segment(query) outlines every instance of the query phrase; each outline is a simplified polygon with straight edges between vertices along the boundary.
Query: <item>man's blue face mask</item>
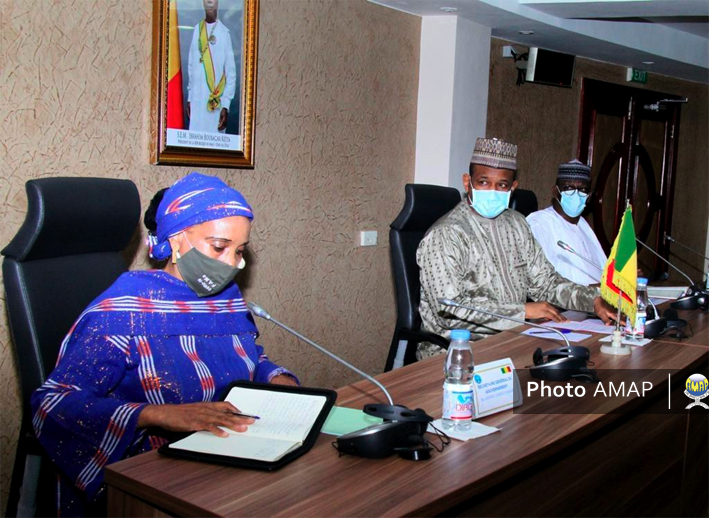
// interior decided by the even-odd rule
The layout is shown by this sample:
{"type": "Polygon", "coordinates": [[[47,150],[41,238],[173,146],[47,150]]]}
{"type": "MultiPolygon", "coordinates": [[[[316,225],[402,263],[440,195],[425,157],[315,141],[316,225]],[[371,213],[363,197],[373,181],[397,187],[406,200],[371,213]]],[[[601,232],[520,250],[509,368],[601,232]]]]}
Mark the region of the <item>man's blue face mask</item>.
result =
{"type": "Polygon", "coordinates": [[[577,189],[562,191],[557,187],[560,193],[560,203],[563,210],[569,217],[574,218],[580,215],[584,209],[589,195],[582,193],[577,189]]]}
{"type": "Polygon", "coordinates": [[[495,218],[508,208],[512,190],[508,191],[486,190],[475,190],[471,184],[472,197],[469,202],[471,206],[477,213],[486,218],[491,219],[495,218]]]}

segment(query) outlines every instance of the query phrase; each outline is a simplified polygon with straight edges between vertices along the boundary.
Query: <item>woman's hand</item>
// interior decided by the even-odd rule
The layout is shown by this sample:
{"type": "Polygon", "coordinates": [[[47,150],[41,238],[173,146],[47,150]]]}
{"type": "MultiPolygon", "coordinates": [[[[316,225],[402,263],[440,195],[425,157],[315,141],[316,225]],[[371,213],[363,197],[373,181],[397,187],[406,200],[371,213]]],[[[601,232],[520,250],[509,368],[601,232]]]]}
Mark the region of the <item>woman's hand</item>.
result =
{"type": "Polygon", "coordinates": [[[203,402],[201,403],[154,405],[147,405],[142,411],[138,419],[138,428],[159,427],[169,431],[178,432],[207,431],[221,437],[227,437],[228,433],[218,427],[222,426],[236,432],[245,432],[254,421],[250,418],[240,417],[233,414],[240,411],[229,402],[203,402]]]}
{"type": "Polygon", "coordinates": [[[299,386],[295,379],[288,375],[284,374],[280,374],[271,379],[269,383],[273,384],[289,386],[299,386]]]}

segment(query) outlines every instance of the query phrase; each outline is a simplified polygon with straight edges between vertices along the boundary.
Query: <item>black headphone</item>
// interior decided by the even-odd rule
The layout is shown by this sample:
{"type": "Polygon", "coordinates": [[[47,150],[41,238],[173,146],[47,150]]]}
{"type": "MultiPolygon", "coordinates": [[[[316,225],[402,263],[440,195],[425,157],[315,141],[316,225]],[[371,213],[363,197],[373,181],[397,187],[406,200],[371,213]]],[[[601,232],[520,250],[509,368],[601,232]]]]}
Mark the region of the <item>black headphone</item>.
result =
{"type": "Polygon", "coordinates": [[[397,440],[393,441],[393,451],[397,453],[401,457],[408,460],[426,460],[430,458],[432,448],[429,444],[428,440],[424,437],[428,423],[433,422],[433,418],[427,414],[424,410],[419,408],[412,410],[400,405],[370,404],[364,406],[363,411],[367,414],[385,419],[385,421],[393,421],[402,423],[418,423],[418,426],[412,429],[412,433],[400,436],[397,440]]]}
{"type": "Polygon", "coordinates": [[[664,312],[662,317],[646,322],[645,326],[644,335],[645,338],[656,338],[662,335],[669,330],[678,330],[682,336],[684,328],[687,326],[687,320],[679,319],[676,309],[667,309],[664,312]]]}
{"type": "Polygon", "coordinates": [[[423,410],[419,408],[412,410],[404,406],[400,405],[374,404],[366,404],[363,409],[363,413],[384,419],[386,421],[413,422],[427,424],[435,420],[423,410]]]}
{"type": "Polygon", "coordinates": [[[552,381],[566,381],[572,379],[590,383],[599,381],[596,371],[587,367],[590,360],[590,352],[588,348],[581,346],[570,346],[557,348],[544,352],[538,347],[533,354],[533,361],[534,365],[529,367],[531,376],[537,379],[552,381]]]}
{"type": "Polygon", "coordinates": [[[690,310],[701,309],[705,311],[709,309],[709,294],[705,292],[696,292],[689,295],[677,299],[670,304],[671,308],[676,309],[690,310]]]}
{"type": "Polygon", "coordinates": [[[383,423],[341,436],[334,443],[335,448],[342,454],[356,455],[368,458],[383,458],[395,453],[408,460],[426,460],[430,458],[432,447],[424,436],[429,422],[433,422],[433,418],[420,408],[412,410],[400,405],[368,404],[363,407],[364,413],[384,419],[383,423]]]}

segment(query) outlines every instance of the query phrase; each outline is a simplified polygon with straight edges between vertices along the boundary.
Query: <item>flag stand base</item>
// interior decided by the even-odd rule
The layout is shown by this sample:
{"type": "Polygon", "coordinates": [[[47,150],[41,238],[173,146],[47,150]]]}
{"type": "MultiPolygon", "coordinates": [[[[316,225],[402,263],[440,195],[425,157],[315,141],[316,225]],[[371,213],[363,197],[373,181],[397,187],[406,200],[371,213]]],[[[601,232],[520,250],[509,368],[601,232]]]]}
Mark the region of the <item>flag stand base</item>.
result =
{"type": "Polygon", "coordinates": [[[630,348],[622,344],[622,333],[620,330],[616,330],[613,332],[611,345],[605,345],[601,346],[601,352],[606,354],[613,355],[629,355],[633,352],[630,348]]]}

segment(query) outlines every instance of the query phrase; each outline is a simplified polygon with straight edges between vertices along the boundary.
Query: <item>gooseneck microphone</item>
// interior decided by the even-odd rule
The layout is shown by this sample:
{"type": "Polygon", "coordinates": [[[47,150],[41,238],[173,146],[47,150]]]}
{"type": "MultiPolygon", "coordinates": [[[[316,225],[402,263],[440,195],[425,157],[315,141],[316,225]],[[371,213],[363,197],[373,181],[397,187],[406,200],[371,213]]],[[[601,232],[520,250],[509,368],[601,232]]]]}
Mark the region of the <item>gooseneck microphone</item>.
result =
{"type": "Polygon", "coordinates": [[[578,253],[570,246],[562,241],[557,241],[557,246],[558,246],[567,252],[571,253],[571,254],[575,255],[587,263],[593,266],[602,272],[603,268],[588,258],[578,253]]]}
{"type": "Polygon", "coordinates": [[[663,261],[683,276],[688,280],[690,289],[695,285],[691,278],[686,274],[650,247],[637,238],[636,237],[636,241],[641,245],[663,261]]]}
{"type": "Polygon", "coordinates": [[[511,317],[490,312],[479,308],[465,305],[458,303],[450,299],[444,298],[439,298],[438,301],[441,304],[446,306],[457,307],[474,311],[498,318],[512,321],[524,325],[529,325],[541,329],[548,332],[552,332],[558,334],[570,349],[572,348],[568,340],[562,332],[552,327],[547,327],[511,317]]]}
{"type": "Polygon", "coordinates": [[[393,405],[393,401],[390,395],[384,386],[374,378],[352,365],[343,359],[282,323],[271,316],[268,312],[258,305],[252,302],[248,302],[247,305],[254,314],[259,317],[272,322],[311,346],[330,357],[379,387],[385,395],[390,405],[393,405]]]}
{"type": "Polygon", "coordinates": [[[348,362],[272,317],[266,310],[251,301],[246,306],[257,316],[273,323],[358,374],[378,387],[385,395],[390,404],[364,404],[363,413],[382,418],[385,422],[337,437],[335,448],[342,454],[349,454],[369,458],[383,458],[397,452],[404,458],[414,460],[425,460],[430,458],[431,447],[423,437],[428,425],[434,419],[421,409],[411,410],[402,405],[395,405],[390,395],[384,386],[371,376],[350,364],[348,362]]]}
{"type": "Polygon", "coordinates": [[[678,245],[683,248],[684,248],[708,261],[709,261],[709,257],[705,256],[699,252],[684,244],[677,241],[665,232],[664,236],[665,240],[673,243],[678,245]]]}
{"type": "MultiPolygon", "coordinates": [[[[699,283],[694,283],[691,278],[640,240],[636,238],[636,241],[685,277],[689,282],[689,286],[683,296],[671,303],[671,307],[675,309],[684,309],[689,310],[698,309],[709,310],[709,291],[699,283]]],[[[670,237],[665,235],[666,238],[670,237]]]]}

